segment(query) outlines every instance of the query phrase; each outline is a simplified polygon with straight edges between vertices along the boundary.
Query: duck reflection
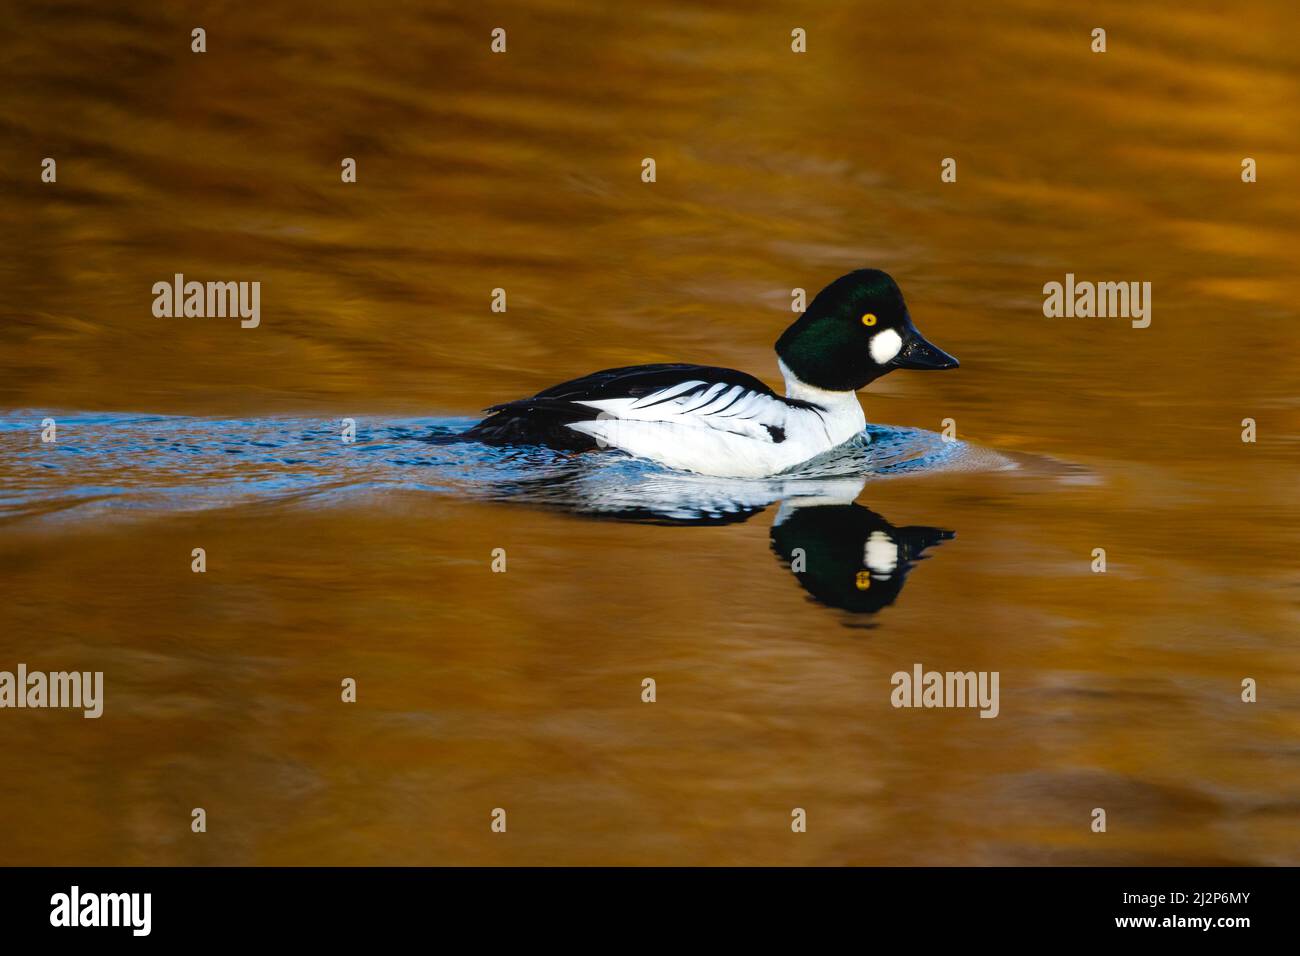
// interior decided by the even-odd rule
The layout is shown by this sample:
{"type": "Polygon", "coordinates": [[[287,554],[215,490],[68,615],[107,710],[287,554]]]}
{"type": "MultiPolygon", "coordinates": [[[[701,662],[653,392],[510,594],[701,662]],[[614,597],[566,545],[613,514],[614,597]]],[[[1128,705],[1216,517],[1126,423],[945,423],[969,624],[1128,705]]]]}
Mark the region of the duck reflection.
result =
{"type": "Polygon", "coordinates": [[[923,558],[923,551],[955,536],[953,531],[923,526],[895,527],[878,514],[856,503],[822,503],[811,505],[797,500],[782,502],[769,533],[772,549],[790,569],[803,588],[818,602],[855,613],[871,614],[895,602],[914,563],[923,558]]]}
{"type": "Polygon", "coordinates": [[[526,501],[596,518],[680,526],[712,526],[745,522],[777,501],[781,502],[770,527],[770,547],[807,593],[818,602],[856,614],[873,614],[896,601],[910,572],[927,550],[956,536],[954,531],[925,526],[894,526],[882,516],[855,502],[865,485],[864,477],[751,481],[715,479],[677,473],[649,472],[630,464],[623,468],[586,468],[579,465],[535,482],[525,479],[497,492],[500,498],[526,501]]]}

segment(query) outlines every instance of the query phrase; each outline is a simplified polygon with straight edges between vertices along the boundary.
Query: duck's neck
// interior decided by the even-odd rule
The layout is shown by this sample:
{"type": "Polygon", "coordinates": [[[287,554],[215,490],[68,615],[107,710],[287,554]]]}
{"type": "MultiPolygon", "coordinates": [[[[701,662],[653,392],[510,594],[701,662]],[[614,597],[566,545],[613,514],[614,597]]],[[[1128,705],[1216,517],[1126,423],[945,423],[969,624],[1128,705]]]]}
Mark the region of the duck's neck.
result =
{"type": "Polygon", "coordinates": [[[814,403],[834,412],[850,412],[854,410],[865,419],[855,391],[835,391],[822,389],[803,382],[778,357],[778,365],[786,386],[786,397],[814,403]]]}
{"type": "Polygon", "coordinates": [[[855,391],[837,391],[821,389],[803,382],[778,357],[778,365],[786,384],[786,397],[813,403],[826,410],[823,421],[827,427],[827,434],[834,446],[848,440],[865,428],[866,422],[864,413],[855,391]]]}

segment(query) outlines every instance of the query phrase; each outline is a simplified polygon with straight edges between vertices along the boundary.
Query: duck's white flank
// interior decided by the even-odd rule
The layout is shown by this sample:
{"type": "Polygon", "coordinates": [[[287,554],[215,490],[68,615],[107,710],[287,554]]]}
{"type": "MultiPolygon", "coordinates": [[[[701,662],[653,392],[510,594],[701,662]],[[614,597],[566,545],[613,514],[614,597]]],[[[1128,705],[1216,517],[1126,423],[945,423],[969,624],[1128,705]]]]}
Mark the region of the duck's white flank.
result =
{"type": "Polygon", "coordinates": [[[815,408],[789,404],[777,397],[738,386],[694,380],[676,383],[650,395],[579,402],[600,412],[596,420],[571,423],[567,427],[594,437],[602,444],[681,470],[719,477],[760,478],[778,474],[839,446],[861,432],[867,423],[855,391],[826,391],[801,382],[783,363],[779,363],[786,383],[786,397],[819,406],[815,408]]]}

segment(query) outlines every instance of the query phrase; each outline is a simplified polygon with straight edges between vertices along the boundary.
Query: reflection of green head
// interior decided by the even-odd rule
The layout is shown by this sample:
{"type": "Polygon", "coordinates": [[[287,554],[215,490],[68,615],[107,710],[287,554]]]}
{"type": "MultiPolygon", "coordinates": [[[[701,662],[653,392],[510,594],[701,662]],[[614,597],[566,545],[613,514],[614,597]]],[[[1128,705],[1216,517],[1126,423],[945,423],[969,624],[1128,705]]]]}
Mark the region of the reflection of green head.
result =
{"type": "Polygon", "coordinates": [[[858,504],[795,508],[770,530],[771,548],[788,564],[806,591],[822,603],[857,613],[873,613],[894,602],[909,570],[927,548],[954,537],[954,531],[918,526],[895,528],[877,514],[858,504]]]}

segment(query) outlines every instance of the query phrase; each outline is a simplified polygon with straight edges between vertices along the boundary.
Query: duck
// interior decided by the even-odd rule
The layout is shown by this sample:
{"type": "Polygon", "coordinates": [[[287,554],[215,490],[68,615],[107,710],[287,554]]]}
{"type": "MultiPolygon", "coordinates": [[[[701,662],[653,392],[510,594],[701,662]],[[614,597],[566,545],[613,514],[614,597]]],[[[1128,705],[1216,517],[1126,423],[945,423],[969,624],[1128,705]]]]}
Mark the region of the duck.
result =
{"type": "Polygon", "coordinates": [[[959,368],[959,360],[926,340],[914,325],[899,286],[886,271],[860,268],[833,281],[817,294],[802,315],[784,331],[775,344],[778,368],[786,386],[782,396],[755,376],[734,369],[682,363],[649,364],[607,369],[564,382],[527,397],[490,406],[486,417],[462,434],[461,439],[497,446],[538,445],[562,451],[621,453],[654,462],[669,469],[720,478],[768,478],[789,472],[861,435],[867,423],[857,392],[894,369],[941,370],[959,368]]]}

